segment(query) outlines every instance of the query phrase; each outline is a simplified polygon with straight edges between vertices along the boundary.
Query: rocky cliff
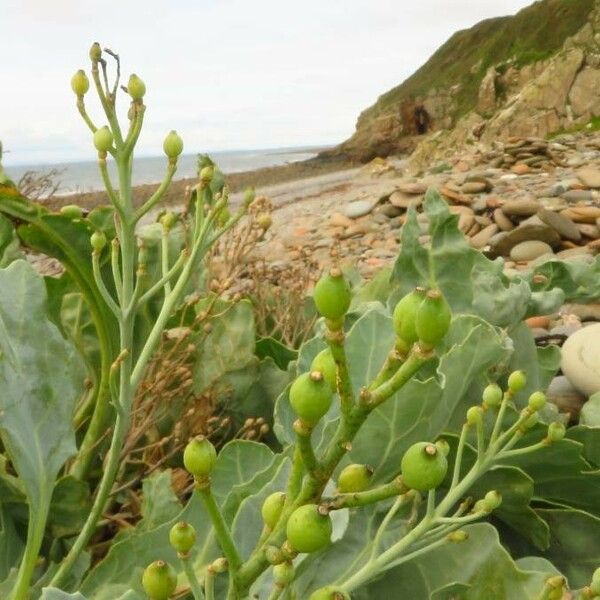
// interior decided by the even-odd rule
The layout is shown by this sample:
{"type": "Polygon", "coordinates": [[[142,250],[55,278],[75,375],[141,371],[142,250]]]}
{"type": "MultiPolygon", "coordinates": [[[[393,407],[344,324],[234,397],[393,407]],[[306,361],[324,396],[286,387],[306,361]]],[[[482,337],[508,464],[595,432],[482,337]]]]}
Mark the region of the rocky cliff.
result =
{"type": "Polygon", "coordinates": [[[410,150],[418,145],[416,158],[434,155],[443,156],[445,150],[466,143],[488,143],[494,139],[515,136],[544,136],[551,132],[585,123],[595,116],[600,116],[600,0],[540,0],[513,16],[485,20],[467,30],[457,32],[417,71],[400,85],[384,94],[359,117],[354,135],[340,146],[323,154],[324,158],[341,157],[362,161],[410,150]]]}

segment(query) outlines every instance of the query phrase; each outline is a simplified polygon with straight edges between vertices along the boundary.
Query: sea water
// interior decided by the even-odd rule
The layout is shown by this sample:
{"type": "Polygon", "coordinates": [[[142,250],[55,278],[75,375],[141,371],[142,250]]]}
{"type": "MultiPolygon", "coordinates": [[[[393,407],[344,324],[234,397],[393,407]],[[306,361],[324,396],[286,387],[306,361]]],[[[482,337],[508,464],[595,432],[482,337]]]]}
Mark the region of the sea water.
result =
{"type": "MultiPolygon", "coordinates": [[[[223,151],[208,154],[224,173],[243,172],[305,160],[314,157],[319,149],[312,147],[279,149],[223,151]]],[[[48,164],[23,165],[7,167],[6,171],[13,180],[18,181],[28,170],[46,174],[52,170],[57,170],[56,180],[60,185],[57,193],[67,195],[104,189],[96,161],[48,164]]],[[[166,169],[166,157],[136,157],[134,164],[133,181],[134,185],[157,183],[162,179],[166,169]]],[[[175,179],[197,177],[197,155],[182,155],[179,160],[175,179]]],[[[115,187],[117,185],[114,167],[109,157],[109,167],[115,187]]]]}

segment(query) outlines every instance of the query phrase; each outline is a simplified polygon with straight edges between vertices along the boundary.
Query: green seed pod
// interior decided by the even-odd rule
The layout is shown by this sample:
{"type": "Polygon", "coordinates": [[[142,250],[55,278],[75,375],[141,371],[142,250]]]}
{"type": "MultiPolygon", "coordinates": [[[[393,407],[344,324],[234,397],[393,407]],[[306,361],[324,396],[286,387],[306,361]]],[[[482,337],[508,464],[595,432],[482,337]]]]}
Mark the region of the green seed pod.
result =
{"type": "Polygon", "coordinates": [[[83,209],[76,205],[70,204],[72,205],[66,205],[60,208],[60,214],[72,220],[79,219],[83,218],[83,209]]]}
{"type": "Polygon", "coordinates": [[[318,371],[322,373],[325,380],[333,390],[337,390],[337,385],[336,364],[330,349],[326,348],[316,355],[311,364],[311,371],[318,371]]]}
{"type": "Polygon", "coordinates": [[[490,408],[497,407],[501,404],[503,396],[502,389],[496,383],[492,383],[485,387],[483,391],[482,398],[483,403],[485,407],[490,408]]]}
{"type": "Polygon", "coordinates": [[[340,493],[351,493],[362,492],[368,488],[373,474],[373,468],[368,465],[358,464],[350,464],[341,471],[337,483],[337,488],[340,493]]]}
{"type": "Polygon", "coordinates": [[[177,582],[177,577],[175,572],[169,564],[161,560],[152,563],[145,569],[142,579],[142,584],[145,592],[151,600],[168,600],[173,594],[176,588],[177,582]]]}
{"type": "Polygon", "coordinates": [[[268,528],[273,529],[276,525],[280,517],[286,498],[285,492],[274,492],[266,498],[262,506],[261,511],[263,521],[268,528]]]}
{"type": "Polygon", "coordinates": [[[393,313],[393,324],[396,335],[399,338],[409,346],[415,343],[418,339],[416,328],[416,317],[417,311],[426,296],[426,288],[418,287],[411,292],[403,297],[397,304],[393,313]]]}
{"type": "Polygon", "coordinates": [[[428,442],[420,442],[412,445],[405,453],[401,462],[401,468],[403,483],[410,488],[422,492],[437,488],[444,480],[448,467],[447,460],[443,453],[435,445],[428,442]]]}
{"type": "Polygon", "coordinates": [[[341,271],[337,268],[332,268],[329,274],[322,276],[315,286],[313,294],[314,301],[319,312],[324,317],[333,321],[341,319],[346,313],[350,305],[352,296],[350,288],[341,271]]]}
{"type": "Polygon", "coordinates": [[[92,61],[96,62],[100,60],[102,55],[102,51],[99,43],[98,42],[94,42],[91,47],[89,52],[89,56],[92,61]]]}
{"type": "Polygon", "coordinates": [[[90,238],[90,242],[93,250],[98,253],[101,252],[106,245],[107,241],[106,235],[101,231],[95,231],[90,238]]]}
{"type": "Polygon", "coordinates": [[[469,426],[475,426],[483,422],[483,411],[482,407],[478,406],[473,406],[468,409],[466,417],[466,421],[469,426]]]}
{"type": "Polygon", "coordinates": [[[537,392],[532,393],[528,400],[528,405],[531,410],[538,411],[542,409],[546,403],[546,397],[544,393],[540,391],[535,391],[537,392]]]}
{"type": "Polygon", "coordinates": [[[441,341],[446,334],[449,328],[451,320],[451,311],[449,306],[442,293],[438,290],[430,290],[418,308],[416,316],[416,330],[420,343],[426,348],[433,348],[441,341]]]}
{"type": "Polygon", "coordinates": [[[514,371],[509,375],[508,380],[508,385],[509,389],[513,394],[518,392],[525,387],[526,383],[526,374],[522,371],[514,371]]]}
{"type": "Polygon", "coordinates": [[[98,129],[97,129],[93,136],[93,140],[95,148],[100,152],[107,152],[111,148],[113,141],[113,135],[111,131],[108,126],[104,126],[98,129]]]}
{"type": "Polygon", "coordinates": [[[183,147],[183,141],[180,137],[175,130],[171,130],[164,140],[163,145],[163,150],[166,155],[170,160],[174,160],[182,153],[183,147]]]}
{"type": "Polygon", "coordinates": [[[564,424],[560,422],[552,422],[548,427],[547,438],[552,442],[556,442],[560,441],[564,438],[566,433],[566,429],[564,424]]]}
{"type": "Polygon", "coordinates": [[[443,438],[439,438],[435,443],[435,444],[438,449],[443,455],[447,457],[450,451],[450,446],[446,439],[443,438]]]}
{"type": "Polygon", "coordinates": [[[266,559],[269,564],[274,565],[279,564],[285,561],[286,559],[281,549],[276,546],[270,545],[265,548],[264,554],[266,559]]]}
{"type": "Polygon", "coordinates": [[[502,495],[498,491],[494,490],[486,493],[485,497],[483,499],[483,507],[487,512],[491,512],[496,509],[501,505],[502,501],[502,495]]]}
{"type": "Polygon", "coordinates": [[[301,375],[295,380],[290,389],[289,396],[291,405],[298,416],[304,423],[310,427],[314,427],[318,422],[328,411],[332,403],[333,393],[331,388],[320,371],[314,371],[309,373],[305,373],[301,375]]]}
{"type": "Polygon", "coordinates": [[[192,548],[196,540],[196,532],[193,526],[183,521],[181,521],[172,527],[169,534],[169,540],[171,545],[176,551],[182,555],[187,555],[192,548]]]}
{"type": "Polygon", "coordinates": [[[292,563],[287,561],[286,561],[273,567],[273,578],[275,583],[280,586],[284,587],[293,581],[295,575],[295,571],[292,563]]]}
{"type": "Polygon", "coordinates": [[[73,76],[71,80],[71,87],[73,91],[78,97],[82,97],[86,94],[89,89],[90,84],[88,78],[83,70],[78,70],[73,76]]]}
{"type": "Polygon", "coordinates": [[[205,184],[209,184],[213,180],[214,174],[214,166],[208,165],[203,167],[200,171],[199,177],[201,182],[205,184]]]}
{"type": "Polygon", "coordinates": [[[127,86],[127,90],[129,94],[134,101],[138,101],[142,99],[146,92],[146,88],[145,84],[142,79],[135,74],[131,74],[127,86]]]}
{"type": "Polygon", "coordinates": [[[456,543],[459,543],[467,540],[469,536],[468,533],[462,530],[458,530],[448,534],[447,537],[448,541],[456,543]]]}
{"type": "Polygon", "coordinates": [[[204,436],[198,436],[188,443],[184,451],[183,459],[186,470],[196,478],[202,479],[208,476],[214,468],[217,459],[217,455],[214,445],[204,436]]]}
{"type": "Polygon", "coordinates": [[[292,513],[287,522],[286,531],[288,542],[294,550],[300,553],[308,553],[315,552],[324,548],[330,543],[332,531],[332,522],[327,510],[323,507],[312,504],[308,504],[298,508],[292,513]]]}
{"type": "Polygon", "coordinates": [[[350,596],[347,592],[342,589],[335,586],[327,586],[312,593],[309,600],[351,600],[350,596]]]}

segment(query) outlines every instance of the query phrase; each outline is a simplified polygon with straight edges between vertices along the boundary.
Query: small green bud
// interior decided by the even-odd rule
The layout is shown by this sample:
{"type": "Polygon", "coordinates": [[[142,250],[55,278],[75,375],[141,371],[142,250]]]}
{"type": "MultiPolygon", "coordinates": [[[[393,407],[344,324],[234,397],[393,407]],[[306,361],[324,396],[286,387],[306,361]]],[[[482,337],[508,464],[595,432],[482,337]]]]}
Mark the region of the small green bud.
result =
{"type": "Polygon", "coordinates": [[[227,571],[229,565],[227,559],[222,557],[216,559],[211,563],[210,567],[214,573],[222,573],[227,571]]]}
{"type": "Polygon", "coordinates": [[[534,411],[538,411],[542,409],[546,403],[546,397],[544,393],[540,391],[535,391],[537,392],[532,393],[528,400],[528,405],[530,409],[534,411]]]}
{"type": "Polygon", "coordinates": [[[89,81],[84,71],[79,69],[73,76],[71,80],[71,87],[73,91],[78,97],[82,97],[86,94],[89,89],[89,81]]]}
{"type": "Polygon", "coordinates": [[[397,303],[393,313],[393,324],[396,336],[409,346],[412,346],[418,339],[418,335],[416,329],[416,317],[417,311],[426,296],[426,288],[418,287],[406,295],[397,303]]]}
{"type": "Polygon", "coordinates": [[[496,383],[492,383],[487,386],[484,390],[482,396],[482,400],[484,405],[489,408],[496,407],[500,405],[502,401],[503,395],[502,389],[496,383]]]}
{"type": "Polygon", "coordinates": [[[501,505],[502,501],[502,495],[498,491],[494,490],[486,493],[486,494],[482,502],[484,507],[487,512],[491,512],[496,509],[501,505]]]}
{"type": "Polygon", "coordinates": [[[248,207],[255,200],[256,196],[255,189],[253,188],[247,188],[244,193],[244,198],[243,202],[246,207],[248,207]]]}
{"type": "Polygon", "coordinates": [[[446,439],[442,438],[439,438],[435,443],[435,444],[439,451],[443,453],[443,455],[447,457],[449,454],[450,450],[450,446],[446,439]]]}
{"type": "Polygon", "coordinates": [[[309,600],[351,600],[350,595],[344,590],[335,586],[327,586],[313,592],[309,598],[309,600]]]}
{"type": "Polygon", "coordinates": [[[272,223],[272,218],[270,214],[268,213],[260,213],[257,217],[257,223],[260,228],[266,231],[267,230],[271,227],[272,223]]]}
{"type": "Polygon", "coordinates": [[[98,129],[97,129],[93,136],[94,145],[99,152],[107,152],[111,148],[113,141],[113,135],[111,131],[108,126],[104,126],[98,129]]]}
{"type": "Polygon", "coordinates": [[[475,503],[473,507],[471,512],[473,513],[488,512],[487,507],[483,499],[481,499],[476,502],[475,503]]]}
{"type": "Polygon", "coordinates": [[[99,43],[98,42],[94,42],[91,47],[89,52],[89,56],[92,61],[96,62],[100,60],[102,55],[102,51],[99,43]]]}
{"type": "Polygon", "coordinates": [[[171,230],[177,221],[177,217],[172,211],[167,211],[160,217],[159,221],[163,227],[167,230],[171,230]]]}
{"type": "Polygon", "coordinates": [[[208,165],[203,167],[200,171],[199,177],[201,182],[205,184],[209,184],[213,180],[214,174],[214,166],[208,165]]]}
{"type": "Polygon", "coordinates": [[[552,442],[557,442],[562,440],[565,436],[566,432],[566,428],[564,424],[560,422],[553,422],[548,426],[547,439],[552,442]]]}
{"type": "Polygon", "coordinates": [[[293,581],[295,575],[295,571],[292,562],[285,561],[273,567],[273,578],[275,583],[280,586],[284,587],[293,581]]]}
{"type": "Polygon", "coordinates": [[[142,579],[142,584],[145,592],[151,600],[168,600],[173,594],[176,588],[177,582],[176,573],[170,565],[162,560],[159,560],[152,563],[145,569],[142,579]]]}
{"type": "Polygon", "coordinates": [[[525,387],[526,383],[526,374],[522,371],[513,371],[509,376],[508,381],[508,385],[509,389],[513,394],[518,392],[525,387]]]}
{"type": "Polygon", "coordinates": [[[350,464],[343,469],[340,473],[337,484],[338,491],[341,493],[354,493],[364,491],[369,487],[373,472],[373,468],[368,465],[358,464],[350,464]]]}
{"type": "Polygon", "coordinates": [[[475,426],[483,422],[483,409],[479,406],[473,406],[468,409],[466,417],[467,424],[470,426],[475,426]]]}
{"type": "Polygon", "coordinates": [[[328,411],[331,405],[333,398],[333,392],[331,388],[320,371],[313,371],[309,373],[303,373],[293,382],[289,392],[290,403],[295,412],[301,420],[309,427],[314,427],[319,421],[328,411]]]}
{"type": "Polygon", "coordinates": [[[106,235],[101,231],[96,231],[90,236],[90,241],[92,248],[95,252],[101,252],[106,245],[107,241],[106,235]]]}
{"type": "Polygon", "coordinates": [[[172,527],[169,534],[169,540],[171,545],[180,555],[187,555],[193,546],[196,540],[196,532],[193,526],[183,521],[181,521],[172,527]]]}
{"type": "Polygon", "coordinates": [[[456,543],[462,542],[467,540],[469,536],[468,533],[462,530],[458,530],[448,534],[447,537],[448,541],[456,543]]]}
{"type": "Polygon", "coordinates": [[[401,462],[401,471],[403,483],[410,488],[419,491],[424,492],[439,487],[443,481],[446,475],[448,467],[446,456],[439,450],[437,446],[428,442],[416,443],[409,447],[403,456],[401,462]]]}
{"type": "Polygon", "coordinates": [[[285,503],[286,497],[285,493],[281,492],[274,492],[265,499],[261,509],[261,513],[263,521],[268,528],[273,529],[276,525],[279,519],[285,503]]]}
{"type": "Polygon", "coordinates": [[[595,582],[600,583],[600,568],[599,566],[594,572],[592,576],[592,582],[595,582]]]}
{"type": "Polygon", "coordinates": [[[132,74],[129,79],[127,86],[127,90],[129,94],[134,101],[138,101],[142,99],[145,94],[146,90],[146,86],[142,79],[137,76],[136,74],[132,74]]]}
{"type": "Polygon", "coordinates": [[[174,160],[182,153],[183,147],[183,141],[176,131],[172,130],[165,138],[163,145],[163,149],[166,155],[169,159],[174,160]]]}
{"type": "Polygon", "coordinates": [[[271,545],[266,547],[264,552],[266,560],[270,564],[274,565],[279,564],[285,560],[282,550],[275,546],[271,545]]]}
{"type": "Polygon", "coordinates": [[[600,581],[592,581],[589,587],[589,588],[591,592],[594,596],[600,596],[600,581]]]}
{"type": "Polygon", "coordinates": [[[311,371],[320,371],[323,375],[325,380],[333,390],[337,390],[337,385],[336,364],[330,349],[326,348],[316,355],[311,364],[311,371]]]}
{"type": "Polygon", "coordinates": [[[196,478],[201,479],[206,478],[213,471],[217,459],[217,455],[214,445],[204,436],[198,436],[188,443],[184,451],[183,459],[186,470],[196,478]]]}
{"type": "Polygon", "coordinates": [[[83,209],[76,205],[70,204],[72,205],[66,205],[60,208],[60,214],[72,220],[79,219],[83,218],[83,209]]]}

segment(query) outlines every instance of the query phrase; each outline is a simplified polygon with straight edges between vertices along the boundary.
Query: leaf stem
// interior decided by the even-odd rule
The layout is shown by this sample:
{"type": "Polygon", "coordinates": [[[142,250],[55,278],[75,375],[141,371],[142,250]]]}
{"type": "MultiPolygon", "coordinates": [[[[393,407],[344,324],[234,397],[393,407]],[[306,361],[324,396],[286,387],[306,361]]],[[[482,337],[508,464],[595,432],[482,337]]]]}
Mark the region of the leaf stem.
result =
{"type": "Polygon", "coordinates": [[[326,339],[336,366],[336,377],[337,391],[340,398],[341,412],[345,419],[348,417],[354,405],[354,393],[352,387],[344,345],[345,336],[343,330],[344,329],[336,330],[327,329],[326,339]]]}
{"type": "Polygon", "coordinates": [[[205,597],[198,579],[194,570],[192,561],[188,555],[183,556],[179,554],[179,557],[183,566],[186,577],[187,577],[194,600],[205,600],[205,597]]]}

